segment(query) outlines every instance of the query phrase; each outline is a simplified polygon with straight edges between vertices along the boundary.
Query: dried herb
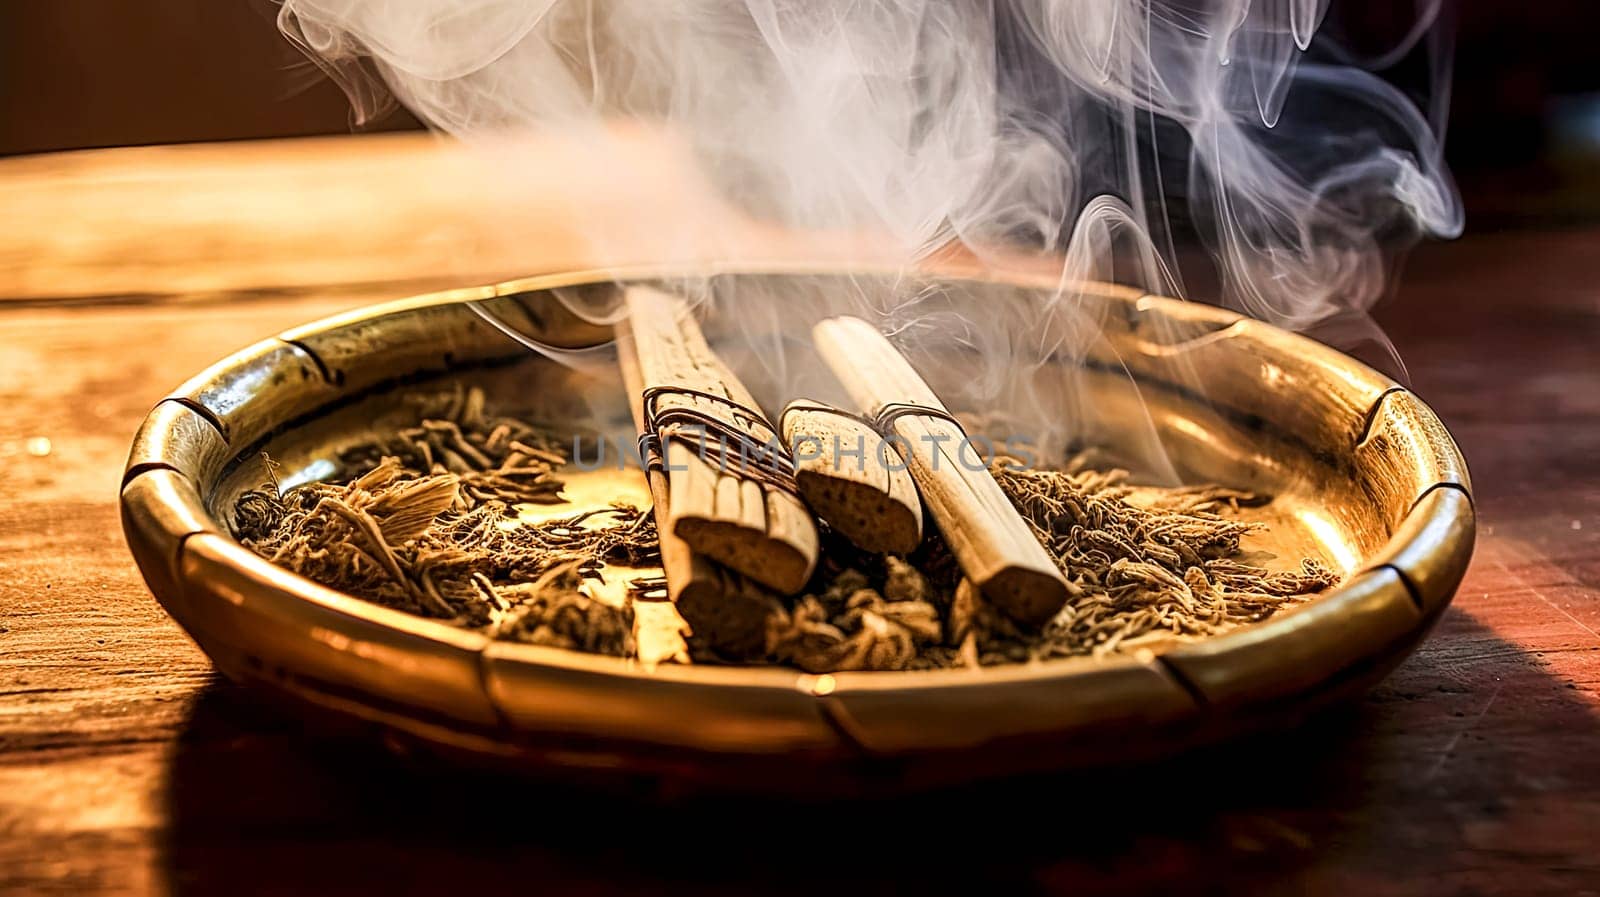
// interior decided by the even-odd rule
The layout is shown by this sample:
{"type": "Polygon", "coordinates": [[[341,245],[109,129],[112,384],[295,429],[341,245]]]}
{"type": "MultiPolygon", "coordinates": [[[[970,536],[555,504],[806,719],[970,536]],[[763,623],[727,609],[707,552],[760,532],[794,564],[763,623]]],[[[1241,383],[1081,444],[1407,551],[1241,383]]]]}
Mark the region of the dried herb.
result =
{"type": "Polygon", "coordinates": [[[659,559],[652,515],[623,504],[534,525],[519,523],[513,502],[558,502],[562,483],[554,474],[566,460],[553,436],[523,421],[484,415],[482,393],[475,388],[446,401],[418,426],[345,452],[344,464],[372,466],[346,482],[309,483],[281,492],[277,484],[241,495],[235,506],[235,531],[240,541],[271,561],[328,586],[388,607],[484,630],[502,638],[615,654],[631,651],[631,607],[613,608],[578,590],[583,576],[597,576],[601,564],[650,565],[659,559]]]}
{"type": "MultiPolygon", "coordinates": [[[[1317,561],[1305,560],[1298,571],[1275,572],[1240,561],[1240,538],[1261,527],[1222,514],[1266,501],[1259,495],[1224,488],[1136,489],[1128,485],[1126,471],[1091,472],[1074,463],[1059,471],[995,466],[996,479],[1068,578],[1074,593],[1064,610],[1039,631],[1026,631],[994,608],[959,572],[937,536],[930,537],[909,564],[892,557],[856,557],[821,574],[817,591],[801,596],[787,613],[775,619],[767,642],[770,659],[810,671],[887,670],[990,665],[1066,656],[1103,655],[1176,640],[1207,636],[1262,619],[1337,582],[1336,573],[1317,561]]],[[[849,545],[829,544],[829,557],[849,556],[849,545]]]]}
{"type": "Polygon", "coordinates": [[[577,563],[567,563],[550,569],[534,583],[509,585],[499,590],[500,597],[511,601],[511,607],[492,625],[490,634],[497,638],[586,652],[624,656],[633,654],[632,606],[617,609],[581,594],[583,576],[577,563]]]}
{"type": "MultiPolygon", "coordinates": [[[[1285,605],[1337,583],[1337,574],[1316,560],[1303,560],[1298,571],[1274,572],[1239,561],[1241,537],[1264,527],[1231,518],[1217,512],[1265,502],[1261,496],[1217,486],[1147,491],[1147,503],[1133,501],[1139,491],[1126,484],[1127,471],[1030,470],[1000,464],[993,473],[1079,593],[1045,628],[1036,653],[1041,656],[1108,653],[1185,637],[1213,635],[1241,624],[1261,621],[1285,605]]],[[[980,655],[1002,629],[987,623],[988,616],[977,610],[971,614],[972,636],[980,655]]]]}
{"type": "Polygon", "coordinates": [[[901,670],[939,665],[930,652],[943,642],[944,623],[926,576],[910,563],[895,556],[859,557],[860,565],[844,568],[825,578],[826,585],[815,593],[800,596],[787,612],[774,618],[768,631],[768,650],[771,660],[817,673],[847,670],[901,670]],[[873,570],[873,576],[863,571],[863,567],[873,570]]]}
{"type": "Polygon", "coordinates": [[[453,391],[440,395],[417,393],[407,396],[418,408],[419,424],[343,451],[340,460],[346,470],[363,472],[388,457],[395,457],[404,471],[419,474],[454,474],[460,478],[460,492],[469,506],[495,500],[507,503],[559,503],[561,483],[554,472],[567,462],[565,446],[553,431],[513,417],[487,415],[484,393],[480,388],[462,389],[458,384],[453,391]]]}

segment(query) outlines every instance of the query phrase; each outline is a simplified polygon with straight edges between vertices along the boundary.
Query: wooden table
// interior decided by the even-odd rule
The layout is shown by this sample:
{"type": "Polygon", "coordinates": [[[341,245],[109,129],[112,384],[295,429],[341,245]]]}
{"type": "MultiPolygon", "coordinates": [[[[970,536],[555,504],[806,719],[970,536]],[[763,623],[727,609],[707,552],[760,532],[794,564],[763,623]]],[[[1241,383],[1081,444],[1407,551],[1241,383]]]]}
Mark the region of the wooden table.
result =
{"type": "Polygon", "coordinates": [[[657,795],[593,794],[407,765],[358,747],[317,742],[219,677],[147,593],[122,543],[114,496],[127,443],[147,408],[170,388],[226,351],[301,321],[443,281],[457,283],[582,261],[584,243],[517,205],[537,193],[546,211],[597,197],[600,210],[671,212],[672,190],[567,170],[511,192],[434,180],[420,187],[396,172],[459,170],[459,159],[423,138],[136,150],[0,162],[0,399],[7,413],[0,431],[0,890],[19,892],[536,892],[633,893],[647,887],[685,893],[1002,891],[1161,890],[1330,894],[1577,893],[1600,891],[1600,286],[1600,230],[1478,235],[1420,251],[1383,320],[1409,364],[1415,387],[1451,426],[1471,461],[1482,523],[1476,562],[1432,640],[1366,700],[1298,732],[1233,745],[1152,769],[1026,782],[868,807],[756,805],[657,795]]]}

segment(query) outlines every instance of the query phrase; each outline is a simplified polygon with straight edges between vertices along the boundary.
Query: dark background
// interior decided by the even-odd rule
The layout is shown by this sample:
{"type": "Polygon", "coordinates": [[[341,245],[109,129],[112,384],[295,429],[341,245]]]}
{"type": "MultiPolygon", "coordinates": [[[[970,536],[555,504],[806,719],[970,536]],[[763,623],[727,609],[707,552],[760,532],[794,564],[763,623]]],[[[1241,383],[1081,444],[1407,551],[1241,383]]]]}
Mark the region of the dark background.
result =
{"type": "MultiPolygon", "coordinates": [[[[345,97],[276,32],[272,0],[0,0],[0,155],[124,145],[345,133],[354,129],[345,97]]],[[[1528,220],[1593,220],[1600,213],[1600,69],[1594,35],[1600,32],[1600,5],[1590,0],[1467,0],[1456,5],[1456,67],[1448,151],[1469,203],[1473,227],[1528,220]]],[[[1414,4],[1390,0],[1335,0],[1330,27],[1348,43],[1377,50],[1414,16],[1414,4]]],[[[403,109],[359,130],[376,131],[419,127],[403,109]]]]}

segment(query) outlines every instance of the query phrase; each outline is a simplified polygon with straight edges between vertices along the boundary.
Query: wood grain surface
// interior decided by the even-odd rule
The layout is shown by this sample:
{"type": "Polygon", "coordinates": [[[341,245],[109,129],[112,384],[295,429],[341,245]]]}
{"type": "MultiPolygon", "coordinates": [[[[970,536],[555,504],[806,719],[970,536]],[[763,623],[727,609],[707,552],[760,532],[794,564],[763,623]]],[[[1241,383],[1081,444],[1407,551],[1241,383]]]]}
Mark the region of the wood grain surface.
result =
{"type": "MultiPolygon", "coordinates": [[[[1478,554],[1456,601],[1422,649],[1365,700],[1296,732],[1241,743],[1148,768],[1022,782],[862,807],[776,805],[506,781],[307,736],[300,723],[222,680],[147,593],[120,538],[115,492],[128,441],[151,403],[228,349],[345,307],[403,295],[417,282],[497,277],[516,258],[408,251],[396,224],[374,221],[366,236],[327,246],[329,220],[362,221],[378,207],[362,189],[330,210],[281,207],[262,184],[348,163],[324,158],[329,143],[94,154],[89,190],[80,157],[0,163],[0,203],[35,203],[0,224],[0,748],[0,890],[9,893],[684,893],[1072,893],[1575,894],[1600,889],[1600,378],[1600,230],[1480,235],[1420,251],[1382,319],[1409,364],[1414,387],[1453,429],[1471,462],[1481,520],[1478,554]],[[108,169],[150,185],[143,201],[163,202],[186,222],[161,231],[130,186],[103,183],[108,169]],[[228,203],[228,215],[210,215],[195,191],[228,203]],[[106,230],[115,221],[154,229],[135,237],[106,230]],[[309,246],[313,260],[278,255],[309,246]],[[458,267],[430,271],[443,256],[458,267]]],[[[579,255],[570,233],[552,232],[520,274],[579,255]]]]}
{"type": "Polygon", "coordinates": [[[871,241],[857,234],[798,242],[789,234],[778,235],[740,210],[716,199],[680,145],[642,126],[621,124],[581,140],[542,136],[464,144],[418,134],[126,148],[0,159],[0,302],[172,298],[197,301],[332,284],[383,284],[417,292],[443,285],[489,282],[543,272],[615,264],[755,257],[814,261],[869,252],[871,241]]]}

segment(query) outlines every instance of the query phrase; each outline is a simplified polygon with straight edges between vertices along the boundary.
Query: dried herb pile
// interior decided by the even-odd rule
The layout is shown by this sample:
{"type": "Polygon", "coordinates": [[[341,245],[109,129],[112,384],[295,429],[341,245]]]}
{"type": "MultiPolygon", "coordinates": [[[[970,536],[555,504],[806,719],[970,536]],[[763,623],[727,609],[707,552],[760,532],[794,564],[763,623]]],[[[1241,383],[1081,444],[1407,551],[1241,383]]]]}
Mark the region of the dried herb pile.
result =
{"type": "Polygon", "coordinates": [[[1135,503],[1136,490],[1126,484],[1127,472],[1078,470],[1069,465],[1067,471],[1040,471],[997,467],[993,474],[1066,575],[1076,593],[1063,612],[1046,626],[1040,645],[1049,654],[1103,653],[1180,636],[1211,636],[1232,627],[1265,619],[1287,602],[1335,585],[1338,575],[1318,561],[1305,559],[1297,571],[1273,572],[1238,561],[1243,536],[1262,527],[1226,515],[1242,506],[1266,503],[1259,495],[1214,486],[1155,490],[1148,503],[1135,503]]]}
{"type": "Polygon", "coordinates": [[[261,556],[316,581],[385,606],[485,631],[499,638],[612,654],[628,653],[632,639],[631,608],[613,608],[580,592],[583,577],[607,562],[646,566],[659,560],[653,517],[646,511],[623,505],[532,525],[517,522],[516,503],[558,503],[562,482],[555,474],[567,460],[564,448],[546,431],[518,419],[485,415],[481,390],[460,391],[419,407],[420,424],[375,442],[354,446],[340,456],[344,469],[364,472],[343,482],[313,482],[281,492],[277,484],[241,495],[235,506],[235,534],[261,556]]]}
{"type": "Polygon", "coordinates": [[[1260,527],[1228,515],[1240,507],[1265,502],[1259,496],[1225,488],[1136,489],[1126,484],[1126,471],[1096,472],[1072,463],[1062,470],[1029,470],[997,464],[991,472],[1067,576],[1074,593],[1063,611],[1040,631],[1025,631],[992,607],[960,572],[936,534],[907,560],[864,556],[842,542],[825,547],[830,563],[818,592],[801,596],[787,613],[774,619],[768,638],[770,659],[816,672],[856,669],[917,669],[1001,664],[1076,655],[1103,655],[1183,638],[1213,635],[1263,618],[1338,582],[1336,574],[1320,562],[1305,560],[1298,571],[1274,572],[1239,561],[1242,537],[1260,527]]]}
{"type": "MultiPolygon", "coordinates": [[[[1023,631],[996,610],[965,580],[935,531],[911,557],[865,555],[827,532],[816,587],[773,613],[763,650],[750,657],[714,657],[689,639],[696,659],[788,664],[811,672],[916,669],[986,665],[1131,650],[1177,639],[1211,635],[1261,619],[1338,581],[1333,571],[1310,559],[1292,572],[1272,572],[1241,560],[1241,539],[1258,527],[1233,515],[1263,498],[1219,487],[1160,490],[1129,486],[1124,471],[1096,472],[1073,462],[1060,471],[995,466],[1000,484],[1066,574],[1074,594],[1064,610],[1040,631],[1023,631]]],[[[419,403],[418,425],[343,453],[340,460],[352,479],[246,492],[235,505],[235,530],[242,542],[269,560],[336,589],[397,609],[484,631],[493,637],[623,656],[634,649],[632,603],[618,608],[588,596],[580,587],[606,563],[644,568],[660,562],[652,513],[623,505],[536,524],[518,522],[515,503],[559,503],[566,450],[550,432],[525,421],[486,414],[482,392],[474,388],[419,403]]]]}

